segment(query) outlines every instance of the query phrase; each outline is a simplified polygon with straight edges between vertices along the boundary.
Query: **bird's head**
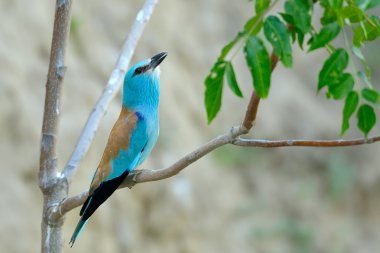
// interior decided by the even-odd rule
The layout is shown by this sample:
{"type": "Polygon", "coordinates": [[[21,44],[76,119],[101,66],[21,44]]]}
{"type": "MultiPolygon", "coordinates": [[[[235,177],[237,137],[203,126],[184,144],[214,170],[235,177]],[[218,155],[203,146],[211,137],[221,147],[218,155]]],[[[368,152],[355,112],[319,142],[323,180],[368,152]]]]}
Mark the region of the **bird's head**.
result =
{"type": "Polygon", "coordinates": [[[164,60],[167,55],[166,51],[156,55],[151,58],[143,60],[137,63],[130,68],[127,73],[124,80],[123,95],[123,104],[128,108],[136,109],[136,107],[147,106],[158,106],[159,98],[159,91],[160,75],[159,64],[164,60]]]}

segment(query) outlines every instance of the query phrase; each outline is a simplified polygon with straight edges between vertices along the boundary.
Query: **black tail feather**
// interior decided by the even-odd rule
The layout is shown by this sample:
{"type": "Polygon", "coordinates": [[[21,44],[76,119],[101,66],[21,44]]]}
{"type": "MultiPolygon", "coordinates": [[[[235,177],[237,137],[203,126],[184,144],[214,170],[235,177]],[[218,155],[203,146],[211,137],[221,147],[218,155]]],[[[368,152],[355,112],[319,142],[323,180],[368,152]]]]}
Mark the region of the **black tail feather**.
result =
{"type": "Polygon", "coordinates": [[[105,202],[120,185],[130,172],[126,171],[120,176],[111,180],[106,181],[100,184],[100,185],[86,200],[81,208],[80,213],[81,218],[71,238],[70,243],[72,247],[76,239],[80,233],[87,221],[90,217],[101,204],[105,202]]]}

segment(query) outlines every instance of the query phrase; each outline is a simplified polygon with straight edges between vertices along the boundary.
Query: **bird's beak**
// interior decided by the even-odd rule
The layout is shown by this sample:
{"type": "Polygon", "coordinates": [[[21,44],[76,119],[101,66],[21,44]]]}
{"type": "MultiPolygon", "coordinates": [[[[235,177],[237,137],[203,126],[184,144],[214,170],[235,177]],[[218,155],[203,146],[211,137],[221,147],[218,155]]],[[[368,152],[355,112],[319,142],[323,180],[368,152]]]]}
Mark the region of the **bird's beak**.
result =
{"type": "Polygon", "coordinates": [[[151,60],[149,64],[149,68],[154,69],[164,60],[167,55],[167,52],[164,52],[160,53],[152,57],[151,60]]]}

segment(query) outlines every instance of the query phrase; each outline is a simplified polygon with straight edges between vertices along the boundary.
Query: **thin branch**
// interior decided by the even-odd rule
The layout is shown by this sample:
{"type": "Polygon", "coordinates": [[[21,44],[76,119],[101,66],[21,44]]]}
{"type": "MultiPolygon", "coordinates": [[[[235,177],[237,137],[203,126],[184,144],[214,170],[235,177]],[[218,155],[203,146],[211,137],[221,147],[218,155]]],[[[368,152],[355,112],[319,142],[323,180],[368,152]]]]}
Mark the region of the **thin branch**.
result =
{"type": "MultiPolygon", "coordinates": [[[[339,147],[369,144],[380,141],[380,136],[364,139],[340,140],[280,140],[276,141],[270,140],[264,140],[242,139],[238,137],[246,132],[245,127],[233,127],[230,133],[219,136],[185,156],[170,166],[166,168],[158,170],[136,170],[131,173],[119,188],[131,187],[138,183],[162,180],[174,176],[191,164],[216,149],[226,144],[232,144],[237,146],[270,148],[296,146],[315,147],[339,147]]],[[[87,197],[88,191],[69,198],[62,202],[61,206],[60,215],[63,215],[73,209],[83,204],[87,197]]]]}
{"type": "MultiPolygon", "coordinates": [[[[217,148],[224,145],[228,143],[232,143],[237,137],[248,132],[243,126],[238,126],[232,128],[230,132],[219,136],[213,139],[182,158],[170,166],[166,168],[158,170],[138,170],[134,171],[127,177],[119,188],[130,187],[130,188],[136,184],[139,183],[151,181],[156,181],[171,177],[177,174],[182,170],[188,166],[201,158],[217,148]]],[[[63,215],[67,212],[83,204],[87,197],[88,191],[64,200],[61,204],[60,212],[55,214],[55,218],[59,215],[63,215]]]]}
{"type": "Polygon", "coordinates": [[[380,141],[380,136],[375,136],[377,137],[373,137],[365,139],[357,139],[345,140],[341,139],[335,140],[291,140],[293,139],[287,140],[268,140],[246,139],[238,138],[232,142],[233,145],[247,147],[260,147],[264,148],[287,147],[297,146],[310,147],[343,147],[359,145],[370,144],[380,141]]]}
{"type": "Polygon", "coordinates": [[[251,97],[246,112],[243,122],[243,126],[249,131],[252,127],[255,121],[257,113],[258,105],[259,107],[260,98],[255,91],[253,91],[251,97]]]}
{"type": "Polygon", "coordinates": [[[179,160],[170,166],[166,168],[158,170],[137,170],[131,173],[122,184],[120,188],[127,187],[132,188],[135,184],[145,182],[162,180],[173,176],[177,174],[182,170],[191,164],[198,160],[212,151],[226,144],[231,143],[239,136],[248,132],[244,127],[240,126],[235,127],[231,128],[230,132],[223,135],[218,136],[195,150],[179,160]]]}
{"type": "Polygon", "coordinates": [[[101,95],[89,117],[73,152],[63,171],[63,174],[70,182],[77,169],[77,168],[87,152],[98,128],[100,121],[113,98],[114,98],[121,86],[121,80],[124,76],[138,42],[147,23],[150,19],[158,0],[146,0],[143,6],[137,15],[134,23],[121,51],[115,67],[101,95]]]}

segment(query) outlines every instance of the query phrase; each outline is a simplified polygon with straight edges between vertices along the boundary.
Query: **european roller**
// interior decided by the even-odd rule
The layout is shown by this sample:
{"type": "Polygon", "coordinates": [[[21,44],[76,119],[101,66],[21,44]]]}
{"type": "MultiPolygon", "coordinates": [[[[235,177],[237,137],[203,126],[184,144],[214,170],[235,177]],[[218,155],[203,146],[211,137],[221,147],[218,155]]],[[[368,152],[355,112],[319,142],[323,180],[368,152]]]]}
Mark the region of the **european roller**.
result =
{"type": "Polygon", "coordinates": [[[159,101],[160,70],[158,66],[166,57],[168,53],[164,52],[156,55],[151,58],[139,62],[130,68],[126,74],[123,85],[122,109],[119,116],[111,131],[102,157],[93,177],[89,190],[89,194],[80,211],[80,219],[70,241],[72,246],[90,217],[101,204],[110,197],[113,192],[117,189],[130,172],[140,165],[148,156],[156,143],[159,133],[159,117],[158,113],[159,101]]]}

